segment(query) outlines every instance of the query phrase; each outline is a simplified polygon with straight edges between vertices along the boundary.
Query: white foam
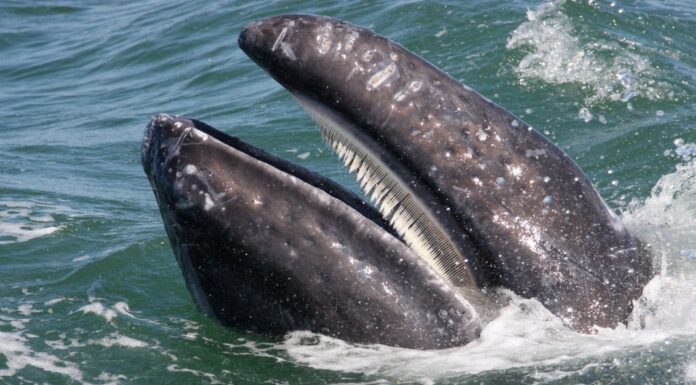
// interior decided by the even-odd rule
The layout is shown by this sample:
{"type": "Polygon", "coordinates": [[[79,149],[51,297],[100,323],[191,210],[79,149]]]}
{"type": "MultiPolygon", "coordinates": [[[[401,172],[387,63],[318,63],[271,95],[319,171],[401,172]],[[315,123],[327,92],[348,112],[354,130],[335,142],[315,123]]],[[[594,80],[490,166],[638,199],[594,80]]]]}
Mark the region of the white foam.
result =
{"type": "Polygon", "coordinates": [[[84,314],[88,314],[89,313],[94,314],[103,318],[108,322],[110,322],[117,317],[117,313],[112,309],[106,307],[100,302],[94,302],[77,309],[84,314]]]}
{"type": "Polygon", "coordinates": [[[685,366],[684,371],[684,379],[687,384],[696,384],[696,361],[691,361],[685,366]]]}
{"type": "Polygon", "coordinates": [[[247,340],[242,338],[239,338],[237,343],[223,343],[223,345],[233,351],[235,356],[246,355],[257,357],[261,357],[274,359],[277,362],[284,362],[287,360],[278,356],[275,352],[277,348],[275,345],[270,344],[259,344],[254,341],[247,340]]]}
{"type": "Polygon", "coordinates": [[[145,348],[149,346],[146,342],[130,337],[115,333],[107,337],[103,338],[93,342],[95,344],[107,347],[117,346],[129,348],[145,348]]]}
{"type": "Polygon", "coordinates": [[[125,302],[121,301],[117,301],[113,306],[113,309],[117,311],[117,312],[121,314],[132,318],[136,318],[131,312],[129,305],[125,302]]]}
{"type": "Polygon", "coordinates": [[[198,338],[198,333],[193,332],[189,332],[182,335],[182,338],[189,340],[194,341],[198,338]]]}
{"type": "Polygon", "coordinates": [[[88,292],[90,303],[81,307],[77,310],[85,314],[94,314],[103,318],[108,322],[110,322],[117,318],[118,314],[124,315],[131,318],[139,319],[132,314],[127,303],[122,301],[117,302],[111,307],[106,306],[95,296],[93,292],[88,292]]]}
{"type": "Polygon", "coordinates": [[[0,352],[5,358],[4,368],[0,369],[0,377],[12,377],[19,371],[29,366],[31,366],[45,371],[64,375],[76,382],[83,383],[83,375],[77,365],[62,360],[57,357],[47,353],[33,351],[29,345],[27,338],[20,333],[14,333],[0,332],[0,352]]]}
{"type": "Polygon", "coordinates": [[[101,385],[117,385],[121,384],[121,380],[125,380],[129,379],[126,376],[122,375],[113,375],[102,371],[96,379],[100,381],[101,381],[101,385]]]}
{"type": "Polygon", "coordinates": [[[526,53],[517,66],[517,71],[522,83],[526,84],[530,78],[553,84],[575,83],[587,86],[594,93],[584,102],[589,106],[597,102],[608,100],[627,102],[636,96],[652,100],[675,97],[670,85],[657,80],[656,72],[649,60],[634,49],[629,49],[613,40],[589,37],[582,30],[582,21],[574,19],[563,12],[564,0],[555,0],[543,3],[535,9],[527,11],[527,20],[518,26],[511,34],[506,45],[508,49],[520,49],[526,53]]]}
{"type": "Polygon", "coordinates": [[[0,200],[0,245],[5,244],[20,243],[29,241],[33,239],[53,234],[63,228],[62,224],[57,223],[54,214],[67,214],[73,211],[64,206],[35,201],[0,200]]]}
{"type": "Polygon", "coordinates": [[[0,244],[21,243],[40,237],[52,234],[59,230],[60,226],[36,227],[21,223],[14,223],[0,222],[0,232],[3,236],[15,238],[11,240],[0,240],[0,244]]]}
{"type": "Polygon", "coordinates": [[[465,346],[446,350],[424,351],[404,349],[379,345],[353,345],[340,340],[305,332],[290,333],[282,346],[293,359],[315,368],[323,369],[386,375],[410,381],[414,380],[428,382],[444,378],[519,367],[556,365],[565,361],[605,355],[609,353],[658,342],[668,338],[666,334],[642,332],[621,327],[614,330],[599,330],[594,336],[577,333],[565,327],[562,320],[552,314],[537,301],[522,299],[511,296],[513,300],[498,317],[485,326],[479,339],[465,346]]]}
{"type": "Polygon", "coordinates": [[[58,297],[53,299],[45,302],[44,305],[49,307],[59,303],[66,300],[66,298],[64,297],[58,297]]]}
{"type": "Polygon", "coordinates": [[[10,325],[15,329],[18,330],[25,329],[28,319],[16,319],[10,321],[10,325]]]}
{"type": "Polygon", "coordinates": [[[167,370],[171,372],[188,373],[196,377],[202,377],[208,380],[210,384],[223,384],[223,382],[219,381],[214,374],[196,370],[186,368],[182,368],[175,364],[167,366],[167,370]]]}
{"type": "Polygon", "coordinates": [[[88,344],[78,342],[77,338],[72,338],[68,341],[65,333],[61,333],[60,338],[56,340],[44,340],[45,344],[55,350],[64,350],[84,347],[88,344]]]}
{"type": "Polygon", "coordinates": [[[32,312],[36,312],[33,310],[33,305],[31,304],[22,304],[17,309],[19,313],[25,316],[31,316],[32,312]]]}

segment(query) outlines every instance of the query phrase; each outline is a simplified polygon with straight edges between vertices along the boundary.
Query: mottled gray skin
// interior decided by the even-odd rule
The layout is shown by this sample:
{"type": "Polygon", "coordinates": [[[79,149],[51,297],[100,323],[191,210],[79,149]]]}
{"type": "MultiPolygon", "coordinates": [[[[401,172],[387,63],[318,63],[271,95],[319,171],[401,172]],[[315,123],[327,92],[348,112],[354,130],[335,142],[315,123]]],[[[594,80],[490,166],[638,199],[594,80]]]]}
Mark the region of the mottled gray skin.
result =
{"type": "Polygon", "coordinates": [[[652,274],[652,258],[642,243],[631,235],[603,201],[581,170],[566,154],[518,118],[394,42],[369,30],[335,19],[309,15],[284,15],[249,24],[239,37],[240,47],[258,64],[292,93],[301,95],[325,106],[352,123],[383,150],[383,156],[401,161],[411,173],[403,178],[428,188],[439,204],[452,209],[437,215],[454,217],[460,227],[452,230],[470,237],[478,255],[472,257],[488,271],[478,270],[477,276],[480,286],[504,286],[525,297],[536,297],[550,310],[563,318],[575,329],[586,331],[594,325],[612,327],[625,320],[652,274]]]}
{"type": "Polygon", "coordinates": [[[478,318],[466,301],[446,284],[403,243],[370,218],[378,218],[377,213],[354,195],[332,182],[253,147],[197,121],[162,114],[153,119],[146,130],[143,146],[142,162],[158,202],[166,230],[189,289],[199,307],[226,325],[270,335],[280,335],[293,330],[309,330],[353,342],[376,343],[420,349],[446,348],[465,344],[478,337],[481,328],[478,318]]]}

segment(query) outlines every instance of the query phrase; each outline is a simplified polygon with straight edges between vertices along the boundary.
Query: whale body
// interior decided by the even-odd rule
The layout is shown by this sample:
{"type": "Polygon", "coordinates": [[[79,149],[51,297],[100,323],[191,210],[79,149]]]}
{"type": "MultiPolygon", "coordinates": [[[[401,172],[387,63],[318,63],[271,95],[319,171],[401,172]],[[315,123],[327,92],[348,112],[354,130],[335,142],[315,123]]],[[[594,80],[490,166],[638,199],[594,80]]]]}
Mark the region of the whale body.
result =
{"type": "Polygon", "coordinates": [[[628,232],[577,165],[560,149],[514,115],[387,38],[341,20],[313,15],[284,15],[250,23],[237,38],[242,50],[281,84],[318,123],[323,137],[359,182],[370,204],[333,182],[195,120],[160,113],[147,127],[141,160],[156,197],[170,242],[196,305],[223,324],[265,334],[280,335],[292,330],[309,330],[354,342],[377,343],[420,349],[444,348],[466,344],[479,336],[490,293],[501,287],[526,298],[536,298],[574,330],[589,331],[595,326],[613,327],[626,320],[652,273],[652,258],[645,245],[628,232]]]}

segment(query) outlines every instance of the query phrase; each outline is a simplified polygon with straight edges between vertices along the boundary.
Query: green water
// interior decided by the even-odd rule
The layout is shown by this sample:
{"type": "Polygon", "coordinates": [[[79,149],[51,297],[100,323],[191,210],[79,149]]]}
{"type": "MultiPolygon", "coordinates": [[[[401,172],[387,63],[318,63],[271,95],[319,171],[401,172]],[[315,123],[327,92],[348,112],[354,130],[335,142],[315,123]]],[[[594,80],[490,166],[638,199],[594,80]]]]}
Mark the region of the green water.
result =
{"type": "Polygon", "coordinates": [[[572,1],[545,3],[536,1],[408,2],[220,2],[148,1],[121,3],[64,1],[42,2],[9,0],[0,5],[0,384],[53,384],[464,383],[635,384],[696,383],[696,217],[696,3],[692,0],[644,1],[572,1]],[[516,298],[485,328],[481,340],[461,348],[426,352],[376,346],[356,346],[299,331],[279,341],[221,327],[195,309],[169,246],[153,196],[140,165],[140,140],[149,117],[160,111],[194,117],[357,190],[356,185],[323,144],[314,125],[289,96],[236,48],[236,35],[248,21],[287,12],[312,12],[343,18],[394,39],[517,114],[566,150],[588,174],[602,195],[634,231],[653,245],[662,273],[649,285],[628,326],[584,336],[570,331],[534,301],[516,298]]]}

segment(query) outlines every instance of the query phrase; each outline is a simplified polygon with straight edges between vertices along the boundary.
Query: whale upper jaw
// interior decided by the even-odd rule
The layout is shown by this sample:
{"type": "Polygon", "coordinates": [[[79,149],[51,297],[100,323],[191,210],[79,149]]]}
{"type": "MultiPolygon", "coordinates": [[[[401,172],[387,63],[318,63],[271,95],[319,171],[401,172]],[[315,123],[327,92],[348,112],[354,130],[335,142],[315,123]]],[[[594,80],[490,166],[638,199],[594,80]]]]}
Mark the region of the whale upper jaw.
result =
{"type": "Polygon", "coordinates": [[[239,34],[239,45],[245,53],[291,93],[321,125],[323,135],[348,167],[355,171],[366,194],[375,196],[375,205],[408,244],[454,286],[463,280],[481,287],[505,287],[524,297],[535,297],[576,330],[589,331],[593,326],[612,327],[625,321],[644,286],[652,276],[652,257],[643,243],[628,232],[614,213],[609,209],[582,171],[564,152],[518,118],[394,42],[371,31],[337,19],[311,15],[283,15],[251,23],[239,34]],[[426,238],[438,241],[419,245],[419,235],[431,228],[437,229],[426,238]],[[379,182],[387,180],[388,190],[397,194],[384,194],[379,182]],[[357,162],[355,152],[362,154],[357,162]]]}

